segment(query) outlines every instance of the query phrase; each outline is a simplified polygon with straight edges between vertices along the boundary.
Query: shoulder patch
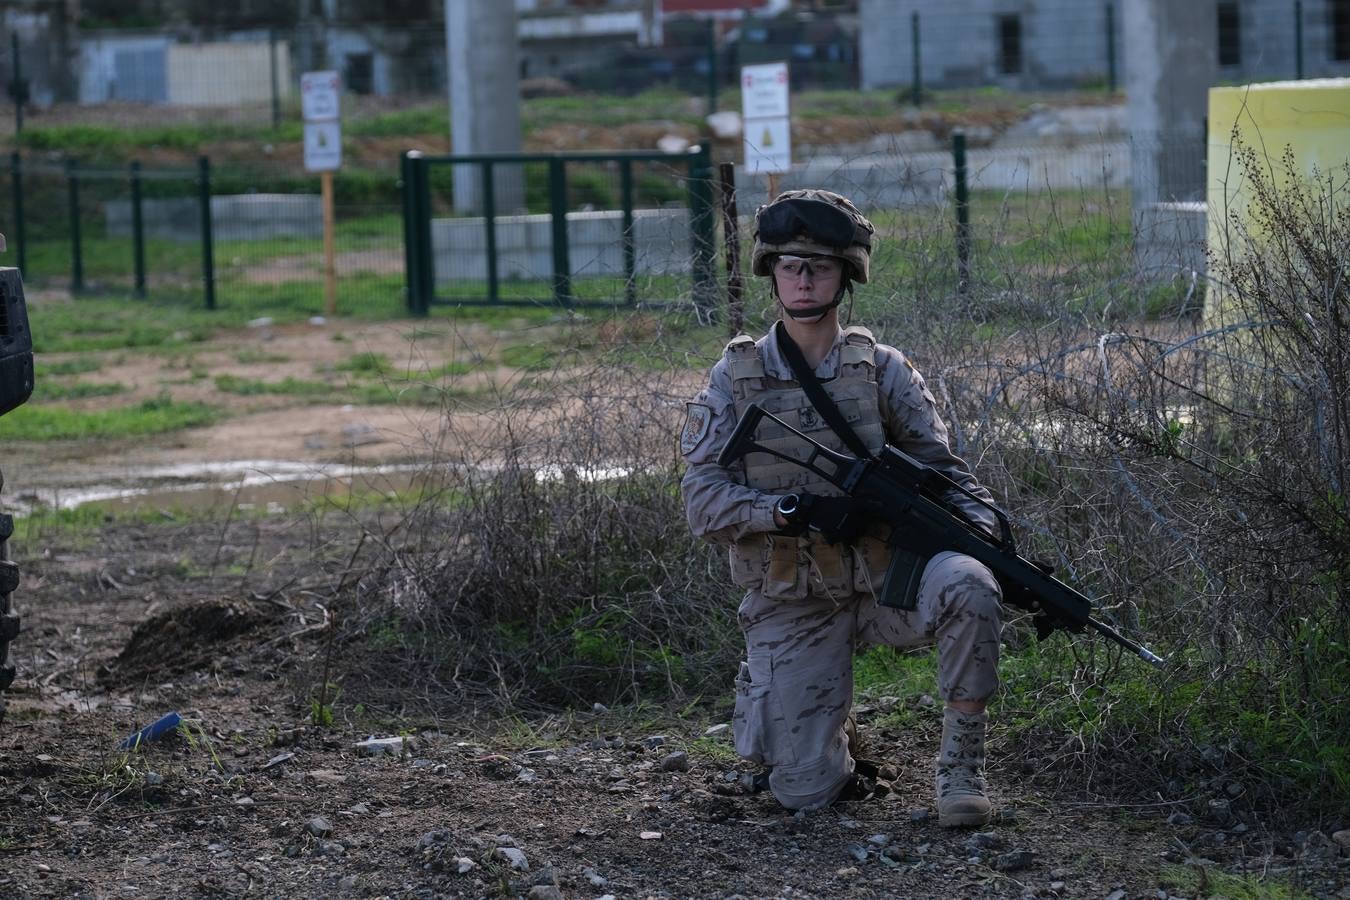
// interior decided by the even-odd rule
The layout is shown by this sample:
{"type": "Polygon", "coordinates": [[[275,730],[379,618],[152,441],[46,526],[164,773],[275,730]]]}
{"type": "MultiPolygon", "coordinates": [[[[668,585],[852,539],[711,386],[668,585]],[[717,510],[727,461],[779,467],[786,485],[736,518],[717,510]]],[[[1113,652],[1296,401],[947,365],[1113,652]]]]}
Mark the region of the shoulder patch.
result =
{"type": "Polygon", "coordinates": [[[686,420],[680,434],[680,447],[682,454],[687,455],[693,452],[708,433],[713,416],[713,411],[711,407],[700,402],[688,401],[686,405],[686,420]]]}

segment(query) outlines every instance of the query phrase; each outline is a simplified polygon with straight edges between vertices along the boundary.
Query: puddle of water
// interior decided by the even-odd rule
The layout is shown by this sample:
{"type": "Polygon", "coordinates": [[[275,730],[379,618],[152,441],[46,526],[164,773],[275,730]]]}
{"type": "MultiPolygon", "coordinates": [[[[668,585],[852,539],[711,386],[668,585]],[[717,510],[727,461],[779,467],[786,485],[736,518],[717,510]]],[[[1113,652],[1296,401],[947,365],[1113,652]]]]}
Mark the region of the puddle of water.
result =
{"type": "MultiPolygon", "coordinates": [[[[9,510],[19,518],[43,510],[68,510],[95,503],[112,512],[170,509],[193,513],[223,510],[282,512],[303,502],[321,499],[339,500],[354,494],[390,494],[421,489],[435,470],[444,473],[446,467],[423,463],[364,466],[330,465],[284,460],[254,460],[148,467],[129,473],[116,481],[31,489],[8,499],[9,510]]],[[[547,463],[534,471],[539,481],[603,481],[627,477],[633,471],[629,468],[601,465],[581,469],[547,463]]],[[[492,475],[497,466],[470,466],[474,473],[492,475]]],[[[465,467],[452,467],[462,473],[465,467]]]]}
{"type": "Polygon", "coordinates": [[[135,471],[113,481],[27,490],[7,502],[15,516],[30,515],[39,510],[68,510],[96,502],[111,511],[129,511],[164,508],[196,512],[231,508],[277,512],[309,499],[346,497],[354,492],[398,492],[415,486],[425,466],[420,464],[369,466],[329,465],[283,460],[249,460],[149,467],[135,471]]]}

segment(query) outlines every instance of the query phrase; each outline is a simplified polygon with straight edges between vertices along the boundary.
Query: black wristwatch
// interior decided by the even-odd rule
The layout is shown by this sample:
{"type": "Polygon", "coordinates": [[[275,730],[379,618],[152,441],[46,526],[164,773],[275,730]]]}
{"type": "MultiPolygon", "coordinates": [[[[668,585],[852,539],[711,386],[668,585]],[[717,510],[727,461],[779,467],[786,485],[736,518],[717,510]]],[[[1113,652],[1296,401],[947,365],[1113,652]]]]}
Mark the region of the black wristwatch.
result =
{"type": "Polygon", "coordinates": [[[785,521],[791,524],[800,507],[801,499],[799,495],[795,493],[790,493],[781,497],[775,506],[775,512],[782,516],[785,521]]]}

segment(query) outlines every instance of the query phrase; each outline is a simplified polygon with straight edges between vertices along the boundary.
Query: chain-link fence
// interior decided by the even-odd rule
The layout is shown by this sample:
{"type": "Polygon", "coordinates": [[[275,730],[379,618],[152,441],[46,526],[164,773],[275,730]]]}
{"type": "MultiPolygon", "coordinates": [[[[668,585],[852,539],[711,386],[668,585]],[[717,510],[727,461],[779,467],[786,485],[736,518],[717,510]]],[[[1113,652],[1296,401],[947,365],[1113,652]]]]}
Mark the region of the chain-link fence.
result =
{"type": "MultiPolygon", "coordinates": [[[[137,160],[126,166],[86,165],[72,158],[59,162],[14,153],[0,160],[7,183],[7,203],[0,210],[0,231],[9,237],[12,257],[30,284],[82,290],[127,292],[197,303],[265,310],[272,304],[319,314],[323,312],[322,210],[317,176],[278,166],[212,168],[204,157],[194,167],[142,165],[137,160]]],[[[402,308],[404,280],[401,188],[396,175],[357,171],[335,174],[335,238],[339,306],[347,311],[383,308],[394,315],[402,308]]]]}
{"type": "MultiPolygon", "coordinates": [[[[424,313],[430,303],[657,305],[694,300],[702,312],[713,305],[715,254],[724,254],[725,239],[704,231],[713,208],[711,160],[699,150],[691,154],[546,154],[475,158],[431,157],[410,190],[407,158],[398,172],[347,170],[335,174],[335,258],[339,310],[424,313]]],[[[1204,273],[1205,145],[1157,134],[1052,144],[969,141],[959,132],[947,146],[809,158],[777,178],[776,189],[827,186],[851,197],[884,227],[878,261],[915,278],[896,293],[949,295],[1027,267],[1075,274],[1087,260],[1112,262],[1089,280],[1153,274],[1155,281],[1204,273]],[[1169,188],[1146,178],[1157,171],[1170,176],[1169,188]]],[[[117,290],[219,306],[266,310],[270,304],[322,314],[324,273],[321,200],[316,176],[282,166],[126,166],[99,166],[13,154],[1,158],[9,202],[0,212],[0,228],[28,282],[82,291],[117,290]]],[[[740,173],[736,185],[739,208],[747,215],[770,194],[767,176],[740,173]]]]}

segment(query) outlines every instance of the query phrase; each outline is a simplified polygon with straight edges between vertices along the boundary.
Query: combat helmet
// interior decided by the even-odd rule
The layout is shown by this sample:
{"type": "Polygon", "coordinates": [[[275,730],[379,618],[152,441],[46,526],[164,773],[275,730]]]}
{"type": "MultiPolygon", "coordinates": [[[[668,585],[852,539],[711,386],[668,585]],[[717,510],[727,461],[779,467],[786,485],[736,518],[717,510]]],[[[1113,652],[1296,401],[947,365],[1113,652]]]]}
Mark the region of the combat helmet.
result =
{"type": "Polygon", "coordinates": [[[771,273],[774,258],[779,255],[825,255],[841,258],[850,264],[852,280],[863,284],[869,280],[872,240],[875,230],[871,222],[844,196],[822,189],[799,189],[782,192],[769,203],[757,208],[753,230],[752,273],[764,277],[771,273]]]}

